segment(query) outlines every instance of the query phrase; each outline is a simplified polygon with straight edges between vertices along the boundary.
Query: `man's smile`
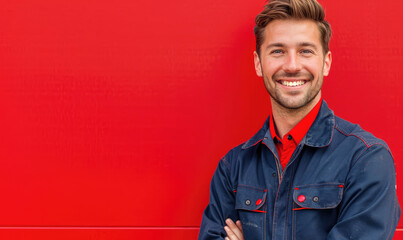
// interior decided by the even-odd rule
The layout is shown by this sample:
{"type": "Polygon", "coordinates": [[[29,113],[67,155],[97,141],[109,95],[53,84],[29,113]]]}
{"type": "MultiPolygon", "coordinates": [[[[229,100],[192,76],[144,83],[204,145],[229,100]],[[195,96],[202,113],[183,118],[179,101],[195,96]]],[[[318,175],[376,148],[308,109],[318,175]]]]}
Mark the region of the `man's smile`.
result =
{"type": "Polygon", "coordinates": [[[280,80],[278,81],[281,85],[285,86],[290,87],[295,87],[304,85],[307,81],[305,80],[280,80]]]}

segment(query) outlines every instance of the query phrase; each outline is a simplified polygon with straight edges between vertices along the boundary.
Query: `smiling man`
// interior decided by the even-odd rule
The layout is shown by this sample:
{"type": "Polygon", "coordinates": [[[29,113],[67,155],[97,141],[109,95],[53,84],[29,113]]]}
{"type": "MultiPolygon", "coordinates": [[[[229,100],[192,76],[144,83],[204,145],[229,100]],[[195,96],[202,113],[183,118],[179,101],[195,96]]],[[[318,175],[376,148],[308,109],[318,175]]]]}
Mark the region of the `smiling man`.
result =
{"type": "Polygon", "coordinates": [[[329,74],[332,60],[332,56],[328,46],[331,34],[330,24],[324,19],[325,14],[321,5],[314,0],[271,0],[256,18],[255,34],[256,38],[256,50],[254,54],[255,69],[258,76],[262,77],[271,100],[272,113],[262,128],[247,142],[233,149],[220,161],[211,183],[210,201],[204,213],[199,235],[199,239],[214,239],[249,240],[270,239],[274,240],[293,239],[362,239],[369,240],[392,239],[396,227],[400,216],[400,208],[397,200],[395,172],[393,158],[386,143],[355,125],[335,116],[322,98],[321,91],[324,76],[329,74]]]}

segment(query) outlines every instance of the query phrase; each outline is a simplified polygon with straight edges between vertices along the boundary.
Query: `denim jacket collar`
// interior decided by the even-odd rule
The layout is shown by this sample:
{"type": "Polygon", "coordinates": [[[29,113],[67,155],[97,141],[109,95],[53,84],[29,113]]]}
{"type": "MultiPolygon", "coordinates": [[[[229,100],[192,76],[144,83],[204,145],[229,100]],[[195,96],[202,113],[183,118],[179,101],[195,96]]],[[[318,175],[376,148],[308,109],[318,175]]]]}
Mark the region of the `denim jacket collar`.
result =
{"type": "MultiPolygon", "coordinates": [[[[335,117],[333,111],[329,109],[327,103],[323,100],[321,107],[317,116],[314,122],[309,130],[303,139],[300,144],[304,144],[313,147],[324,147],[329,145],[333,137],[333,133],[335,125],[335,117]]],[[[266,120],[263,126],[253,137],[243,144],[242,149],[245,149],[255,145],[264,140],[268,139],[272,139],[270,132],[269,126],[270,120],[270,115],[266,120]]],[[[274,143],[272,144],[272,140],[267,142],[274,147],[274,143]]]]}

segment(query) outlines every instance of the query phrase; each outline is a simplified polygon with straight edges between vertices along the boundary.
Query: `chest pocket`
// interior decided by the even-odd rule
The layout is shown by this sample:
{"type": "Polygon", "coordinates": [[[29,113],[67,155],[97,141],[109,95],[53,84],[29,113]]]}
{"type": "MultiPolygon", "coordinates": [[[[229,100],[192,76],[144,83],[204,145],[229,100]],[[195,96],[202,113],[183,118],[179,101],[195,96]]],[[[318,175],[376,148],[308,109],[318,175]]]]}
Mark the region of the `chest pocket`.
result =
{"type": "Polygon", "coordinates": [[[239,185],[236,192],[236,201],[235,208],[238,210],[242,210],[260,212],[265,212],[265,209],[261,209],[265,203],[267,195],[267,190],[243,185],[239,185]]]}
{"type": "Polygon", "coordinates": [[[343,193],[343,184],[321,184],[319,185],[309,185],[297,187],[294,189],[293,198],[295,204],[303,208],[314,209],[327,209],[334,208],[341,202],[343,193]]]}
{"type": "Polygon", "coordinates": [[[293,197],[293,201],[292,228],[293,226],[292,237],[293,240],[306,239],[326,239],[329,232],[333,226],[337,223],[338,213],[338,206],[342,200],[343,194],[343,184],[332,183],[330,184],[304,185],[294,188],[293,197]]]}

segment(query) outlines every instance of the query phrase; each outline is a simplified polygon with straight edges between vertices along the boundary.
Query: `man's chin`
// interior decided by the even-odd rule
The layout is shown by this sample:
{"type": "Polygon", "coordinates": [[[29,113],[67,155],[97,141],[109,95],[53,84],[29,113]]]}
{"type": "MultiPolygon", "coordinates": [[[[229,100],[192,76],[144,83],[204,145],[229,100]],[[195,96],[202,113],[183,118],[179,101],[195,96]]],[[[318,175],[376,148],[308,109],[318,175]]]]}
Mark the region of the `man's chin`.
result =
{"type": "Polygon", "coordinates": [[[306,99],[302,98],[296,99],[297,98],[291,99],[281,99],[277,100],[272,98],[272,102],[274,100],[279,105],[283,108],[286,109],[293,111],[294,110],[298,110],[302,109],[306,107],[311,103],[314,98],[312,99],[306,99]]]}
{"type": "Polygon", "coordinates": [[[292,110],[293,109],[298,109],[304,106],[306,103],[307,102],[302,99],[280,99],[272,98],[272,102],[274,100],[277,104],[284,108],[292,110]]]}

